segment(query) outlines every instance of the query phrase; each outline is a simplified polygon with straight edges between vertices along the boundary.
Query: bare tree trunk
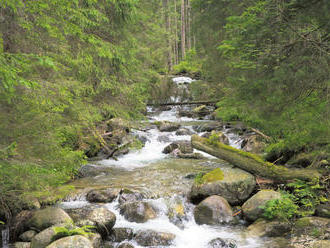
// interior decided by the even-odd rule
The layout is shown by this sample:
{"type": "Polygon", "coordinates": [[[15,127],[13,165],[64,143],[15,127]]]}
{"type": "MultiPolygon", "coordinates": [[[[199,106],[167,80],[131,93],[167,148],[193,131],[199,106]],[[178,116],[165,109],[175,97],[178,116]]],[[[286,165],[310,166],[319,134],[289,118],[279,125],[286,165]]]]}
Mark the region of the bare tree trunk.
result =
{"type": "Polygon", "coordinates": [[[166,33],[167,41],[167,58],[168,72],[171,72],[172,70],[173,65],[172,62],[172,58],[171,41],[170,25],[169,8],[169,0],[163,0],[163,4],[165,17],[166,33]]]}
{"type": "Polygon", "coordinates": [[[191,50],[192,46],[191,31],[191,22],[192,24],[191,15],[191,9],[190,0],[187,0],[187,49],[190,50],[191,50]]]}
{"type": "Polygon", "coordinates": [[[178,23],[177,6],[177,0],[174,0],[174,5],[175,11],[174,9],[175,15],[174,17],[175,21],[175,37],[174,42],[175,42],[174,46],[175,52],[175,64],[178,64],[179,62],[179,55],[178,38],[178,23]]]}
{"type": "Polygon", "coordinates": [[[182,61],[185,57],[186,51],[185,52],[186,46],[185,41],[186,37],[185,32],[186,27],[185,26],[185,0],[181,0],[181,55],[182,61]]]}

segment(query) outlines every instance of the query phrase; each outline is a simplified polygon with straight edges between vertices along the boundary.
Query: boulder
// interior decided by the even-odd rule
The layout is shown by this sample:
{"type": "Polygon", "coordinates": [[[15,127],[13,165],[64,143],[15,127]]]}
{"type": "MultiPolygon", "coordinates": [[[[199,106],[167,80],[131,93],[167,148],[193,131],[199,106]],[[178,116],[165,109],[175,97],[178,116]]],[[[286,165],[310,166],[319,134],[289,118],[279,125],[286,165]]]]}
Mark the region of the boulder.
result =
{"type": "Polygon", "coordinates": [[[126,191],[125,193],[125,189],[124,191],[119,197],[119,201],[120,205],[125,204],[123,203],[131,202],[140,201],[144,199],[145,197],[142,193],[138,192],[132,192],[126,191]]]}
{"type": "Polygon", "coordinates": [[[15,242],[12,247],[13,248],[29,248],[31,247],[30,244],[31,246],[30,242],[15,242]]]}
{"type": "Polygon", "coordinates": [[[218,224],[227,223],[233,220],[233,213],[231,208],[227,201],[227,200],[220,196],[215,195],[207,198],[195,207],[194,213],[194,217],[197,224],[220,225],[218,224]]]}
{"type": "Polygon", "coordinates": [[[316,215],[320,217],[330,218],[330,205],[328,201],[327,203],[321,204],[316,207],[316,215]]]}
{"type": "Polygon", "coordinates": [[[171,132],[175,131],[179,129],[181,125],[180,124],[164,121],[162,122],[160,122],[159,127],[158,127],[161,132],[171,132]]]}
{"type": "Polygon", "coordinates": [[[243,213],[247,220],[252,221],[254,221],[261,217],[264,212],[264,210],[260,207],[266,205],[267,201],[275,199],[279,199],[281,198],[281,194],[280,193],[273,190],[261,190],[256,194],[254,195],[243,204],[242,209],[243,213]]]}
{"type": "Polygon", "coordinates": [[[102,238],[100,234],[98,233],[89,233],[88,236],[89,241],[91,242],[93,247],[95,248],[102,247],[102,238]]]}
{"type": "Polygon", "coordinates": [[[133,229],[129,228],[114,228],[111,233],[109,237],[110,240],[114,242],[121,242],[125,240],[131,240],[133,237],[133,229]]]}
{"type": "Polygon", "coordinates": [[[19,239],[24,242],[31,242],[32,238],[37,234],[37,232],[33,230],[28,230],[30,231],[27,231],[23,233],[19,236],[19,239]]]}
{"type": "Polygon", "coordinates": [[[33,215],[31,219],[27,222],[27,226],[31,229],[38,230],[36,231],[41,231],[51,226],[58,224],[67,223],[71,223],[72,221],[71,217],[66,213],[63,209],[55,207],[49,207],[41,210],[37,210],[33,215]]]}
{"type": "Polygon", "coordinates": [[[86,219],[88,220],[87,223],[96,226],[98,231],[101,235],[108,235],[115,224],[116,220],[116,215],[112,212],[106,208],[103,207],[99,208],[93,209],[90,213],[89,212],[86,219]]]}
{"type": "Polygon", "coordinates": [[[170,246],[175,238],[175,235],[170,233],[162,232],[158,232],[151,230],[140,230],[142,231],[138,231],[135,237],[136,242],[140,245],[143,246],[170,246]]]}
{"type": "Polygon", "coordinates": [[[238,247],[236,241],[232,239],[227,239],[217,238],[212,240],[208,243],[208,247],[211,248],[236,248],[238,247]]]}
{"type": "Polygon", "coordinates": [[[253,191],[256,185],[255,177],[249,173],[237,168],[233,168],[229,166],[225,166],[221,168],[223,172],[223,179],[212,182],[208,182],[200,184],[195,182],[192,187],[190,191],[188,196],[190,201],[194,203],[198,203],[209,196],[218,195],[224,197],[229,203],[234,205],[239,204],[245,201],[250,195],[253,191]]]}
{"type": "Polygon", "coordinates": [[[150,219],[153,219],[157,217],[157,215],[155,211],[151,206],[151,205],[146,202],[140,202],[129,202],[122,205],[121,204],[120,210],[120,214],[124,216],[128,221],[133,222],[142,223],[146,222],[150,219]]]}
{"type": "Polygon", "coordinates": [[[121,189],[118,189],[108,188],[106,189],[94,189],[88,192],[86,197],[89,202],[102,203],[108,203],[113,201],[120,193],[121,189]]]}
{"type": "Polygon", "coordinates": [[[94,177],[98,175],[103,173],[107,174],[110,173],[109,167],[105,167],[100,165],[86,164],[88,165],[83,165],[78,171],[77,176],[81,178],[88,177],[94,177]]]}
{"type": "Polygon", "coordinates": [[[91,242],[85,237],[80,235],[73,235],[75,236],[70,236],[62,238],[50,244],[47,248],[93,248],[93,246],[91,242]]]}
{"type": "Polygon", "coordinates": [[[194,134],[193,133],[190,129],[186,128],[181,128],[177,130],[175,134],[179,136],[190,135],[194,134]]]}
{"type": "Polygon", "coordinates": [[[297,220],[294,224],[293,233],[294,235],[299,237],[304,235],[316,237],[322,239],[329,239],[330,229],[330,219],[328,218],[317,217],[313,216],[314,217],[304,217],[297,220]]]}
{"type": "Polygon", "coordinates": [[[125,243],[121,243],[118,247],[117,245],[117,248],[133,248],[135,247],[131,244],[126,242],[125,243]]]}
{"type": "Polygon", "coordinates": [[[284,235],[289,233],[291,230],[291,226],[289,222],[285,221],[273,220],[275,221],[269,221],[262,219],[258,219],[258,220],[249,226],[248,225],[247,232],[246,232],[248,237],[280,237],[284,235]]]}
{"type": "Polygon", "coordinates": [[[263,152],[266,145],[263,141],[261,136],[257,135],[252,135],[247,137],[242,141],[241,146],[242,150],[248,152],[259,154],[263,152]]]}
{"type": "Polygon", "coordinates": [[[55,226],[52,226],[42,231],[33,237],[31,241],[31,248],[43,248],[50,244],[55,236],[56,234],[55,230],[54,229],[55,226]]]}
{"type": "Polygon", "coordinates": [[[193,149],[190,142],[188,141],[176,141],[172,143],[164,148],[163,153],[167,154],[171,153],[175,150],[178,149],[181,153],[185,154],[186,153],[193,153],[193,149]]]}

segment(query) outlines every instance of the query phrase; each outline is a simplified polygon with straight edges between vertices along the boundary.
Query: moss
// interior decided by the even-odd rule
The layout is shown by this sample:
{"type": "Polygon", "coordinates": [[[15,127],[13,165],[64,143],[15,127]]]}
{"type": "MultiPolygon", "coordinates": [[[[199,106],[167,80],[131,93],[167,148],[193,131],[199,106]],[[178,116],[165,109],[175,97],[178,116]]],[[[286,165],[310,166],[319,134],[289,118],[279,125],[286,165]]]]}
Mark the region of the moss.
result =
{"type": "Polygon", "coordinates": [[[217,168],[209,172],[202,176],[201,182],[203,183],[207,183],[211,182],[220,181],[224,179],[224,175],[222,170],[219,168],[217,168]]]}

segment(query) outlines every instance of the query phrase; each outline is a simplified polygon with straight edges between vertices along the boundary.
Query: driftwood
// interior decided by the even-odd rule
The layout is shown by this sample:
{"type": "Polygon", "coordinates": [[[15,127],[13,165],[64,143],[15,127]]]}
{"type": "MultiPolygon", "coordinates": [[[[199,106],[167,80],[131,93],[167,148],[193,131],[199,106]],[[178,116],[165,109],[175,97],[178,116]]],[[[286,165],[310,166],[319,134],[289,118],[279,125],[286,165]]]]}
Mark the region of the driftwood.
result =
{"type": "Polygon", "coordinates": [[[208,143],[206,138],[199,137],[198,135],[192,135],[192,146],[195,148],[227,161],[236,166],[255,175],[275,180],[280,182],[285,181],[296,179],[306,180],[310,181],[316,178],[318,178],[321,176],[317,170],[305,169],[289,169],[283,166],[279,166],[265,161],[260,157],[254,154],[248,153],[223,144],[219,142],[210,144],[208,143]]]}
{"type": "Polygon", "coordinates": [[[271,140],[271,137],[268,136],[264,134],[260,131],[256,129],[252,128],[251,129],[252,131],[261,136],[265,139],[267,140],[271,140]]]}
{"type": "Polygon", "coordinates": [[[214,100],[212,101],[198,101],[182,102],[166,103],[149,103],[146,105],[151,106],[172,106],[189,105],[215,105],[220,100],[214,100]]]}

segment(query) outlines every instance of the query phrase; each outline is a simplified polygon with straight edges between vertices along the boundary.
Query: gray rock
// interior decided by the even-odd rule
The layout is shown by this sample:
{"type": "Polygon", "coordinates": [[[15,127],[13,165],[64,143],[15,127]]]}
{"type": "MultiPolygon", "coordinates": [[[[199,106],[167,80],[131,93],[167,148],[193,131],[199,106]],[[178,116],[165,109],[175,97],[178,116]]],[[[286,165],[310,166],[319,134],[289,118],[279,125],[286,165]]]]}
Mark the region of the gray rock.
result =
{"type": "Polygon", "coordinates": [[[27,227],[29,227],[29,229],[34,229],[40,231],[41,231],[51,226],[58,224],[67,223],[71,223],[72,221],[71,217],[66,213],[63,209],[55,207],[50,207],[40,210],[38,210],[34,213],[32,217],[27,223],[27,227]]]}
{"type": "Polygon", "coordinates": [[[163,153],[167,154],[171,153],[175,150],[178,149],[181,153],[185,154],[186,153],[193,153],[193,149],[190,141],[176,141],[172,143],[164,148],[163,153]]]}
{"type": "Polygon", "coordinates": [[[121,242],[125,240],[131,240],[133,237],[133,229],[129,228],[113,228],[113,229],[109,237],[111,241],[116,242],[121,242]]]}
{"type": "Polygon", "coordinates": [[[135,237],[136,242],[140,245],[143,246],[170,246],[175,238],[175,235],[170,233],[162,232],[158,232],[151,230],[141,230],[143,231],[138,231],[135,237]]]}
{"type": "Polygon", "coordinates": [[[133,248],[135,247],[131,244],[126,242],[124,243],[123,243],[116,247],[119,248],[133,248]]]}
{"type": "Polygon", "coordinates": [[[37,234],[37,232],[33,230],[28,230],[30,231],[27,231],[23,233],[19,236],[20,240],[22,240],[24,242],[31,242],[32,238],[37,234]]]}
{"type": "Polygon", "coordinates": [[[175,134],[179,136],[187,135],[191,135],[194,134],[192,131],[187,128],[181,128],[177,130],[175,134]]]}
{"type": "Polygon", "coordinates": [[[121,189],[108,188],[106,189],[95,189],[88,192],[86,197],[89,202],[102,203],[108,203],[113,201],[120,193],[121,189]]]}
{"type": "Polygon", "coordinates": [[[93,248],[93,246],[91,242],[85,237],[80,235],[76,235],[74,236],[70,236],[57,240],[46,247],[48,248],[93,248]]]}
{"type": "Polygon", "coordinates": [[[159,130],[162,132],[171,132],[175,131],[179,129],[181,125],[176,123],[166,122],[168,121],[165,121],[161,122],[159,126],[159,130]]]}
{"type": "Polygon", "coordinates": [[[98,233],[89,233],[88,238],[94,248],[101,247],[102,245],[102,238],[100,234],[98,233]]]}
{"type": "Polygon", "coordinates": [[[136,192],[123,192],[119,197],[119,201],[120,205],[121,205],[125,203],[139,201],[143,200],[145,197],[142,193],[136,192]]]}
{"type": "Polygon", "coordinates": [[[170,142],[170,138],[169,137],[165,135],[160,135],[162,136],[158,136],[157,140],[160,142],[161,142],[165,143],[170,142]]]}
{"type": "Polygon", "coordinates": [[[56,233],[54,229],[55,226],[52,226],[42,231],[33,237],[31,241],[31,248],[43,248],[50,244],[51,243],[53,238],[55,237],[56,233]]]}
{"type": "Polygon", "coordinates": [[[260,207],[266,205],[267,201],[275,199],[279,199],[281,198],[281,194],[280,193],[273,190],[262,190],[258,192],[258,193],[254,195],[243,204],[242,209],[245,217],[250,221],[254,221],[262,217],[264,210],[260,207]]]}
{"type": "Polygon", "coordinates": [[[224,174],[224,179],[219,181],[212,182],[201,184],[201,185],[194,183],[190,191],[188,196],[191,202],[198,203],[202,200],[209,196],[214,195],[218,195],[224,197],[229,203],[234,205],[239,204],[246,200],[250,195],[253,191],[256,185],[255,177],[249,173],[237,168],[221,167],[224,174]]]}
{"type": "Polygon", "coordinates": [[[177,154],[178,159],[179,158],[188,159],[204,159],[205,157],[200,153],[181,153],[181,152],[177,154]]]}
{"type": "Polygon", "coordinates": [[[83,165],[78,171],[78,172],[77,176],[81,178],[88,177],[94,177],[103,173],[105,174],[109,174],[110,172],[109,167],[104,167],[100,165],[96,165],[88,164],[87,165],[83,165]]]}
{"type": "Polygon", "coordinates": [[[102,207],[101,208],[97,208],[92,210],[87,216],[87,220],[92,222],[92,224],[96,226],[98,231],[101,235],[108,236],[116,221],[116,215],[112,212],[106,208],[102,207]]]}
{"type": "Polygon", "coordinates": [[[263,219],[258,219],[257,221],[250,225],[247,229],[247,233],[246,233],[248,237],[280,237],[290,232],[291,230],[291,226],[289,222],[285,221],[273,220],[275,221],[267,221],[263,219]]]}
{"type": "Polygon", "coordinates": [[[124,216],[126,220],[133,222],[142,223],[146,222],[150,219],[153,219],[157,217],[157,215],[154,209],[148,203],[144,202],[130,202],[123,204],[120,208],[120,214],[124,216]]]}
{"type": "Polygon", "coordinates": [[[233,220],[233,213],[231,208],[227,201],[227,200],[220,196],[215,195],[209,197],[204,200],[198,205],[195,208],[194,213],[194,217],[197,224],[220,225],[218,224],[227,223],[233,220]]]}
{"type": "Polygon", "coordinates": [[[208,243],[208,247],[211,248],[236,248],[238,247],[236,241],[232,239],[227,239],[217,238],[212,240],[208,243]]]}

